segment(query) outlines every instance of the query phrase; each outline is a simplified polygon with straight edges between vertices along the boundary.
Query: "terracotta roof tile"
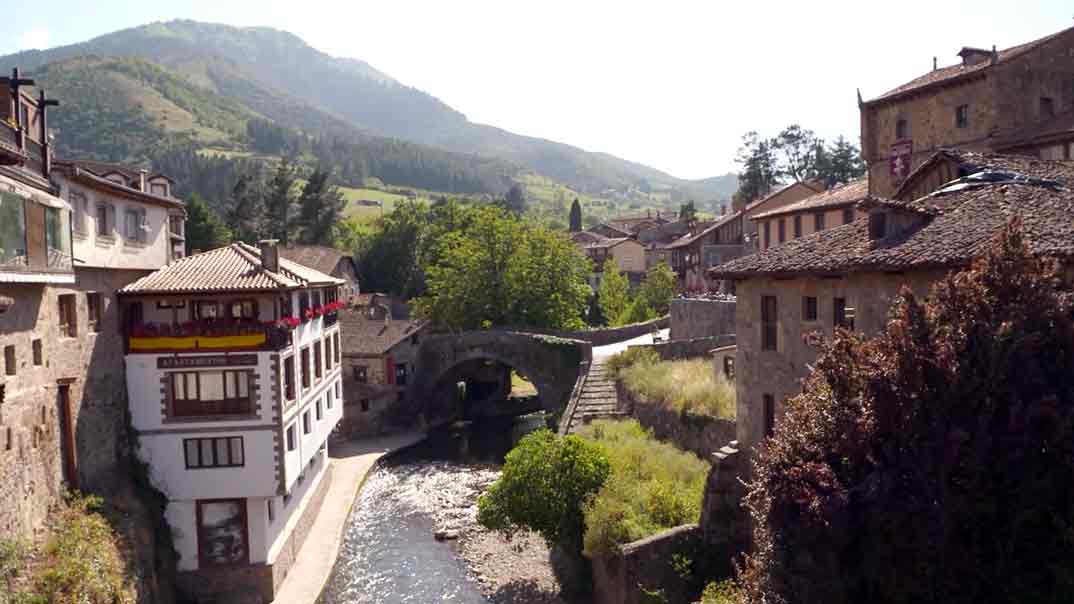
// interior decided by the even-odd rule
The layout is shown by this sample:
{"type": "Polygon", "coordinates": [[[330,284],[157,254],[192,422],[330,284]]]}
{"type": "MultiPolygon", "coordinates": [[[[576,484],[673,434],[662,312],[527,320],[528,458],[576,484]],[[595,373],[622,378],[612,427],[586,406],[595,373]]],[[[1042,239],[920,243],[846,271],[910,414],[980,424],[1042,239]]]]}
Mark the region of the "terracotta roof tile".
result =
{"type": "Polygon", "coordinates": [[[342,352],[346,355],[383,355],[396,344],[421,329],[424,325],[422,321],[406,320],[386,320],[369,319],[365,312],[353,309],[344,309],[339,312],[339,319],[342,341],[342,352]]]}
{"type": "Polygon", "coordinates": [[[328,246],[312,245],[297,245],[295,246],[281,246],[279,250],[281,257],[329,275],[335,270],[341,259],[348,257],[344,252],[328,246]]]}
{"type": "Polygon", "coordinates": [[[927,172],[938,163],[944,161],[956,162],[963,174],[969,174],[984,170],[1001,171],[1021,174],[1038,178],[1057,180],[1074,189],[1074,161],[1062,160],[1042,160],[1035,157],[1007,154],[977,153],[951,148],[942,149],[934,154],[919,167],[910,173],[893,197],[901,199],[907,191],[911,190],[917,177],[927,172]]]}
{"type": "Polygon", "coordinates": [[[120,290],[120,294],[201,293],[240,291],[267,291],[296,288],[311,285],[323,285],[340,284],[340,280],[312,269],[281,258],[279,272],[271,272],[262,267],[260,249],[243,243],[234,243],[227,246],[183,258],[131,283],[120,290]]]}
{"type": "Polygon", "coordinates": [[[822,192],[786,206],[755,215],[753,219],[765,218],[773,216],[832,208],[855,204],[868,196],[868,178],[861,178],[849,183],[822,192]]]}

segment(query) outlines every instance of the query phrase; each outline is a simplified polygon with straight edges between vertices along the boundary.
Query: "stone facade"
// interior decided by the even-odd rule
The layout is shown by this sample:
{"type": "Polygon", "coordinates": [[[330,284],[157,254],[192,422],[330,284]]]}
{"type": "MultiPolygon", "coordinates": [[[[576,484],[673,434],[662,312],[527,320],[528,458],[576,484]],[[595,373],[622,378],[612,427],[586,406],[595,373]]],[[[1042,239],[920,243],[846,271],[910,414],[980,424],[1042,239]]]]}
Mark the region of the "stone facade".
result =
{"type": "Polygon", "coordinates": [[[691,298],[673,299],[670,306],[670,340],[678,340],[730,334],[735,334],[735,310],[736,304],[734,300],[691,298]]]}
{"type": "Polygon", "coordinates": [[[645,400],[628,390],[621,381],[617,381],[616,388],[620,409],[635,418],[643,426],[652,431],[654,436],[659,440],[673,443],[676,447],[693,453],[702,459],[709,459],[712,454],[726,445],[734,439],[736,426],[734,421],[686,412],[680,412],[663,403],[645,400]]]}
{"type": "Polygon", "coordinates": [[[695,587],[674,568],[673,561],[678,554],[693,559],[701,549],[701,533],[697,525],[685,525],[670,529],[644,539],[623,545],[619,556],[593,559],[594,604],[641,604],[654,601],[655,594],[661,594],[666,602],[689,602],[697,595],[695,587]]]}
{"type": "Polygon", "coordinates": [[[407,382],[412,379],[417,369],[416,362],[421,339],[425,334],[424,329],[415,337],[406,337],[398,342],[382,355],[362,355],[343,352],[343,370],[344,416],[341,429],[351,436],[371,436],[386,433],[392,429],[393,411],[398,403],[404,402],[407,390],[407,383],[398,383],[393,369],[403,364],[407,369],[407,382]]]}
{"type": "Polygon", "coordinates": [[[146,273],[139,271],[119,271],[79,268],[74,285],[1,285],[0,294],[16,300],[14,306],[0,315],[0,347],[15,363],[10,370],[5,357],[0,380],[0,466],[8,469],[0,486],[0,532],[11,535],[30,535],[41,526],[50,505],[57,500],[64,485],[93,491],[108,485],[126,449],[125,412],[127,400],[123,370],[123,342],[120,330],[120,312],[114,291],[146,273]],[[76,320],[74,337],[62,332],[57,318],[60,296],[73,296],[76,320]],[[100,316],[91,326],[88,294],[99,294],[100,316]]]}
{"type": "Polygon", "coordinates": [[[739,301],[736,318],[737,351],[735,364],[737,439],[743,450],[748,451],[765,436],[766,425],[774,425],[782,412],[783,401],[801,392],[801,380],[807,376],[819,350],[818,343],[833,336],[836,298],[844,300],[848,315],[853,315],[853,330],[868,334],[877,334],[886,323],[891,302],[905,285],[920,296],[926,294],[931,284],[943,275],[943,271],[921,271],[902,274],[878,273],[852,273],[846,276],[829,278],[815,277],[777,280],[758,278],[745,279],[737,284],[739,301]],[[776,300],[776,350],[762,350],[762,296],[774,296],[776,300]],[[804,321],[803,315],[806,297],[816,298],[817,321],[804,321]],[[765,398],[770,396],[772,417],[765,418],[765,398]]]}
{"type": "Polygon", "coordinates": [[[748,550],[750,539],[750,530],[747,510],[742,506],[746,491],[746,486],[742,479],[746,469],[737,442],[731,441],[711,455],[712,467],[706,482],[700,524],[704,546],[713,576],[731,576],[734,564],[741,563],[741,555],[748,550]]]}

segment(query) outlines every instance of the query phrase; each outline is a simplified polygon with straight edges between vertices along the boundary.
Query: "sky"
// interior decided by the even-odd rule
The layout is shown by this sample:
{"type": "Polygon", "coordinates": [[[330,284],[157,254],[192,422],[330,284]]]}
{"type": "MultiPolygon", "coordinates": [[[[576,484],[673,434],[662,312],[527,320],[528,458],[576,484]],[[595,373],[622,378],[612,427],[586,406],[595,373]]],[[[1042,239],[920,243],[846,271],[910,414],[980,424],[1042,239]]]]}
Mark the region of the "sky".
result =
{"type": "Polygon", "coordinates": [[[251,0],[91,0],[2,0],[7,17],[0,22],[0,54],[79,42],[118,29],[179,18],[247,26],[268,26],[289,31],[331,55],[361,59],[405,84],[432,94],[477,122],[608,153],[652,166],[681,178],[701,178],[737,170],[734,160],[743,133],[754,130],[768,137],[796,122],[830,140],[841,134],[858,143],[857,89],[866,100],[928,71],[937,56],[941,66],[958,62],[957,51],[964,46],[1005,48],[1074,26],[1074,7],[1066,0],[997,1],[905,0],[899,2],[829,1],[795,2],[694,0],[497,0],[353,0],[346,2],[251,0]]]}

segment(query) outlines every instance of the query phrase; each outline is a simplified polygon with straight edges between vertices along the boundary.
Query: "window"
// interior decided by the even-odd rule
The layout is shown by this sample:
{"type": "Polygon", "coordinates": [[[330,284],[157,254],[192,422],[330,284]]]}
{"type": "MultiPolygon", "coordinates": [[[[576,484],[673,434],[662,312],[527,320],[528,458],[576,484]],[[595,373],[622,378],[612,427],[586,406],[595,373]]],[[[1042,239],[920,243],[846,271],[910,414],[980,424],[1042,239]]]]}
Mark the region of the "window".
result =
{"type": "Polygon", "coordinates": [[[315,403],[316,420],[320,422],[323,418],[323,404],[322,400],[319,396],[315,403]]]}
{"type": "Polygon", "coordinates": [[[957,128],[967,128],[969,118],[968,111],[968,105],[964,104],[957,107],[956,108],[955,120],[957,128]]]}
{"type": "Polygon", "coordinates": [[[778,327],[777,310],[777,298],[774,296],[762,296],[761,304],[762,350],[777,350],[778,327]]]}
{"type": "Polygon", "coordinates": [[[284,382],[284,389],[286,400],[293,400],[295,397],[295,359],[293,355],[285,359],[284,364],[284,374],[283,378],[284,382]]]}
{"type": "Polygon", "coordinates": [[[16,375],[17,370],[16,363],[16,353],[14,345],[8,345],[4,347],[5,371],[5,375],[16,375]]]}
{"type": "Polygon", "coordinates": [[[1055,113],[1054,100],[1049,97],[1042,97],[1039,99],[1040,103],[1040,118],[1043,119],[1053,117],[1055,113]]]}
{"type": "MultiPolygon", "coordinates": [[[[275,503],[273,498],[266,499],[267,509],[267,514],[269,522],[271,523],[275,521],[275,503]]],[[[158,186],[157,184],[153,186],[158,186]]]]}
{"type": "Polygon", "coordinates": [[[310,295],[308,291],[302,291],[299,295],[299,319],[304,321],[306,312],[310,307],[310,295]]]}
{"type": "Polygon", "coordinates": [[[895,138],[898,140],[908,139],[910,135],[909,124],[907,120],[903,118],[897,120],[896,125],[895,134],[895,138]]]}
{"type": "Polygon", "coordinates": [[[781,243],[785,242],[786,238],[786,227],[784,218],[778,218],[778,242],[781,243]]]}
{"type": "Polygon", "coordinates": [[[802,297],[802,321],[818,321],[818,299],[815,297],[802,297]]]}
{"type": "Polygon", "coordinates": [[[137,209],[127,209],[124,213],[124,234],[127,239],[134,241],[142,241],[142,212],[137,209]]]}
{"type": "Polygon", "coordinates": [[[177,417],[248,414],[252,412],[252,400],[250,384],[252,371],[201,371],[199,372],[173,372],[168,374],[171,384],[172,403],[171,408],[171,415],[177,417]]]}
{"type": "Polygon", "coordinates": [[[221,437],[219,438],[202,438],[184,439],[185,460],[187,469],[215,468],[224,467],[242,467],[244,463],[243,437],[221,437]]]}
{"type": "Polygon", "coordinates": [[[249,559],[248,550],[246,507],[246,499],[230,499],[224,500],[198,501],[196,509],[197,537],[200,567],[231,566],[247,563],[249,559]]]}
{"type": "Polygon", "coordinates": [[[330,337],[323,339],[323,344],[325,352],[325,365],[326,371],[330,372],[332,368],[334,356],[333,345],[333,339],[330,337]]]}
{"type": "Polygon", "coordinates": [[[194,301],[192,309],[193,313],[194,320],[208,320],[220,318],[220,309],[219,304],[215,301],[194,301]]]}
{"type": "Polygon", "coordinates": [[[396,366],[395,371],[395,384],[401,386],[407,385],[407,366],[405,363],[401,363],[396,366]]]}
{"type": "Polygon", "coordinates": [[[726,356],[723,360],[723,367],[724,377],[729,381],[734,379],[735,375],[735,367],[734,369],[735,358],[731,356],[726,356]]]}
{"type": "Polygon", "coordinates": [[[767,249],[771,244],[770,221],[766,221],[764,224],[763,231],[764,248],[767,249]]]}
{"type": "Polygon", "coordinates": [[[842,220],[844,225],[853,222],[854,218],[854,208],[845,208],[842,212],[842,220]]]}
{"type": "Polygon", "coordinates": [[[311,420],[309,410],[303,412],[302,416],[303,430],[303,434],[310,434],[312,429],[311,424],[311,420]]]}
{"type": "Polygon", "coordinates": [[[22,197],[0,191],[0,225],[4,225],[0,230],[0,265],[18,265],[23,266],[27,265],[26,220],[26,202],[22,197]]]}
{"type": "Polygon", "coordinates": [[[874,240],[883,239],[886,235],[886,214],[883,212],[874,212],[869,215],[869,237],[874,240]]]}
{"type": "Polygon", "coordinates": [[[368,412],[370,409],[370,403],[369,399],[361,399],[360,402],[360,407],[362,412],[368,412]]]}
{"type": "Polygon", "coordinates": [[[800,238],[802,235],[802,219],[801,215],[795,215],[793,218],[793,222],[794,238],[800,238]]]}
{"type": "Polygon", "coordinates": [[[341,382],[337,381],[335,385],[336,397],[338,399],[342,399],[341,390],[341,382]]]}
{"type": "Polygon", "coordinates": [[[338,365],[341,361],[341,356],[340,337],[338,331],[334,335],[333,333],[334,344],[335,360],[338,365]]]}
{"type": "Polygon", "coordinates": [[[310,352],[308,347],[302,349],[300,355],[300,365],[301,383],[303,388],[309,388],[311,384],[309,363],[310,359],[310,352]]]}
{"type": "Polygon", "coordinates": [[[72,247],[70,221],[70,212],[50,207],[45,209],[45,230],[47,267],[52,268],[70,268],[72,259],[72,247]]]}
{"type": "Polygon", "coordinates": [[[88,320],[89,332],[100,332],[102,311],[103,307],[101,294],[96,292],[90,292],[86,294],[88,320]]]}
{"type": "Polygon", "coordinates": [[[313,364],[315,378],[319,380],[323,377],[323,350],[322,341],[318,341],[313,343],[313,353],[314,351],[313,359],[314,365],[313,364]]]}
{"type": "Polygon", "coordinates": [[[74,210],[74,230],[79,233],[86,234],[86,223],[87,201],[85,195],[79,192],[70,191],[69,196],[69,200],[74,210]]]}
{"type": "Polygon", "coordinates": [[[854,309],[847,306],[845,298],[834,298],[833,303],[833,326],[837,327],[841,327],[852,330],[854,329],[854,309]]]}
{"type": "Polygon", "coordinates": [[[415,333],[410,336],[410,341],[411,345],[415,346],[419,344],[419,333],[415,333]]]}
{"type": "Polygon", "coordinates": [[[335,390],[330,387],[326,394],[326,405],[328,409],[332,409],[335,390]]]}
{"type": "Polygon", "coordinates": [[[167,196],[167,185],[162,183],[150,183],[150,192],[155,195],[162,196],[167,196]]]}
{"type": "Polygon", "coordinates": [[[821,231],[825,229],[825,215],[822,211],[814,214],[814,231],[817,232],[821,231]]]}
{"type": "Polygon", "coordinates": [[[32,354],[33,364],[36,366],[41,366],[43,363],[43,351],[42,340],[38,339],[34,339],[32,342],[32,354]]]}
{"type": "Polygon", "coordinates": [[[775,417],[775,404],[773,395],[769,394],[763,394],[763,411],[764,433],[765,437],[769,437],[774,433],[775,417]]]}
{"type": "Polygon", "coordinates": [[[61,334],[69,337],[73,337],[77,336],[77,326],[76,299],[74,294],[64,294],[58,296],[58,310],[59,326],[61,334]]]}
{"type": "Polygon", "coordinates": [[[100,237],[114,237],[115,209],[113,205],[104,203],[96,205],[96,234],[100,237]]]}
{"type": "Polygon", "coordinates": [[[235,319],[252,320],[257,318],[258,314],[258,306],[256,301],[252,300],[239,300],[227,303],[228,314],[231,319],[235,319]]]}
{"type": "Polygon", "coordinates": [[[368,379],[367,368],[363,366],[352,366],[353,377],[356,382],[361,383],[367,383],[368,379]]]}
{"type": "Polygon", "coordinates": [[[295,431],[295,427],[293,424],[286,429],[286,443],[287,451],[294,451],[296,447],[295,431]]]}

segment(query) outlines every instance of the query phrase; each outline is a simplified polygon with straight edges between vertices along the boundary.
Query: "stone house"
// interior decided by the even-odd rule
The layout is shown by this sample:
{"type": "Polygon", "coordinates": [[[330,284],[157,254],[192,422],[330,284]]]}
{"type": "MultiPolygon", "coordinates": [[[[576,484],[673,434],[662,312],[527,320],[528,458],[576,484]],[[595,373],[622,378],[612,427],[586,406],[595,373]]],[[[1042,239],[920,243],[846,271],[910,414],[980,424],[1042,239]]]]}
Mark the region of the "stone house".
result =
{"type": "Polygon", "coordinates": [[[596,291],[600,286],[602,280],[604,264],[609,259],[614,260],[615,264],[621,272],[625,273],[632,282],[636,282],[643,278],[646,270],[646,248],[634,238],[624,237],[617,238],[600,238],[588,243],[578,243],[586,255],[592,262],[592,272],[589,279],[590,286],[596,291]]]}
{"type": "Polygon", "coordinates": [[[760,248],[758,224],[755,219],[757,215],[778,209],[797,202],[823,191],[825,187],[820,183],[811,181],[809,182],[793,182],[774,191],[762,198],[751,202],[740,208],[736,208],[736,212],[741,211],[743,223],[742,227],[744,240],[752,252],[760,248]]]}
{"type": "Polygon", "coordinates": [[[910,201],[868,197],[857,206],[869,218],[825,229],[711,269],[711,277],[735,280],[738,296],[736,315],[737,350],[733,364],[737,397],[737,440],[747,452],[773,430],[782,411],[783,400],[798,394],[822,343],[840,326],[871,335],[883,330],[892,299],[906,286],[919,295],[926,295],[931,285],[950,271],[962,268],[988,249],[995,235],[1015,216],[1021,219],[1032,250],[1066,257],[1074,252],[1074,162],[992,157],[992,165],[978,165],[979,170],[934,191],[931,195],[910,201]],[[1003,165],[1006,175],[980,173],[1003,165]]]}
{"type": "Polygon", "coordinates": [[[269,603],[293,563],[327,488],[328,438],[343,415],[339,314],[343,281],[280,257],[275,242],[263,242],[259,248],[239,243],[192,255],[142,277],[118,291],[125,315],[126,375],[131,427],[139,439],[138,456],[148,467],[150,480],[168,498],[164,512],[178,557],[177,585],[186,596],[200,600],[243,589],[269,603]]]}
{"type": "Polygon", "coordinates": [[[342,310],[340,319],[343,331],[342,351],[344,414],[343,430],[349,434],[365,436],[379,434],[384,430],[393,406],[404,401],[409,383],[414,379],[418,350],[428,330],[424,322],[406,319],[393,319],[387,304],[342,310]]]}
{"type": "Polygon", "coordinates": [[[718,283],[707,276],[706,270],[747,253],[742,231],[742,212],[735,212],[711,223],[697,224],[692,231],[664,246],[664,250],[670,253],[670,266],[678,276],[679,290],[686,292],[708,292],[717,289],[718,283]]]}
{"type": "Polygon", "coordinates": [[[625,215],[618,216],[608,220],[607,224],[616,229],[630,235],[636,235],[641,232],[647,230],[672,222],[675,216],[669,218],[658,210],[654,214],[651,210],[647,210],[645,214],[625,215]]]}
{"type": "MultiPolygon", "coordinates": [[[[182,203],[170,196],[170,189],[155,193],[131,184],[170,182],[164,175],[99,183],[87,173],[76,183],[68,172],[71,162],[54,161],[46,116],[54,101],[29,93],[32,82],[15,72],[0,85],[0,350],[3,354],[0,378],[0,463],[5,479],[0,486],[0,530],[1,534],[29,537],[42,526],[48,510],[65,487],[104,491],[113,483],[127,444],[125,427],[126,391],[123,376],[124,345],[120,307],[114,292],[170,260],[172,224],[181,227],[186,216],[182,203]],[[132,239],[122,229],[99,241],[86,234],[93,226],[89,215],[79,215],[79,200],[97,197],[138,213],[132,239]]],[[[123,168],[129,175],[142,173],[123,168]]]]}
{"type": "Polygon", "coordinates": [[[868,197],[868,182],[866,178],[861,179],[814,194],[799,201],[774,209],[754,214],[752,220],[757,225],[759,236],[759,249],[764,249],[823,230],[829,227],[849,223],[865,215],[862,211],[856,209],[857,203],[868,197]]]}
{"type": "Polygon", "coordinates": [[[906,177],[942,147],[958,147],[973,151],[1030,154],[1049,159],[1070,159],[1074,139],[1074,27],[1046,37],[1003,50],[963,47],[959,53],[960,63],[939,68],[934,57],[932,70],[869,101],[859,102],[860,110],[862,155],[868,165],[870,195],[891,197],[906,177]]]}
{"type": "Polygon", "coordinates": [[[333,247],[317,245],[291,245],[280,247],[280,255],[286,259],[326,274],[343,280],[343,300],[349,300],[360,293],[357,265],[353,257],[333,247]]]}

